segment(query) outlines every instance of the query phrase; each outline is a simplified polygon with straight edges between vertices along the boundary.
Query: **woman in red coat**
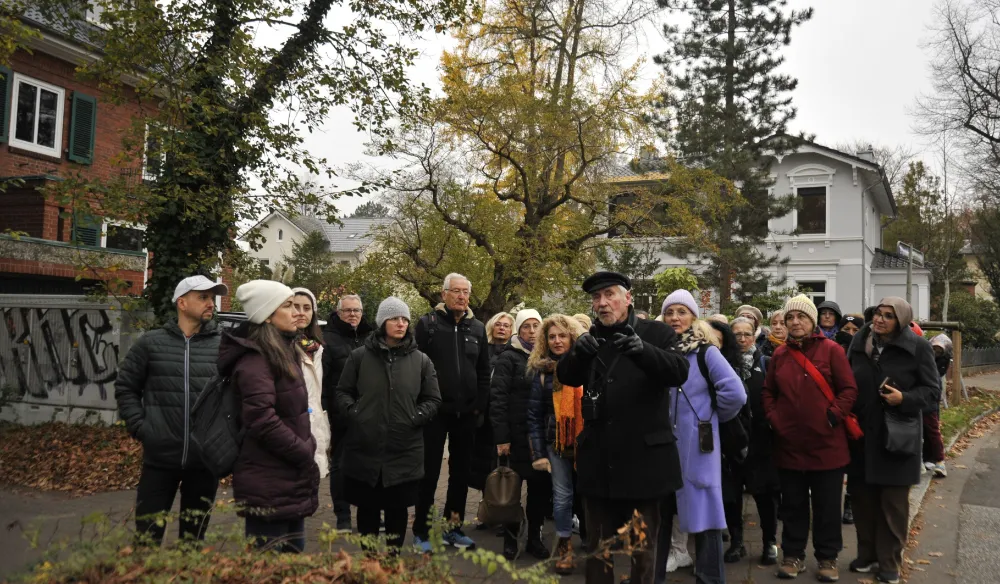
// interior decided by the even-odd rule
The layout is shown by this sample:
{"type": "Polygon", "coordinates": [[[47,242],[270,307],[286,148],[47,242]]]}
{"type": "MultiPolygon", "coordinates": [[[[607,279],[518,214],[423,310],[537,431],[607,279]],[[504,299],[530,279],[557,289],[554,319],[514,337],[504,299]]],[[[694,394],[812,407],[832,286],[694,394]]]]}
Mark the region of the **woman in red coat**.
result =
{"type": "Polygon", "coordinates": [[[247,537],[254,538],[258,547],[288,552],[302,552],[305,545],[304,520],[318,508],[319,469],[314,458],[316,442],[312,435],[306,386],[294,345],[297,334],[298,314],[293,304],[293,290],[278,282],[255,280],[241,286],[236,293],[248,316],[248,322],[231,333],[225,332],[219,347],[218,374],[231,377],[231,387],[240,393],[242,401],[242,423],[245,435],[233,474],[234,497],[242,507],[247,537]]]}
{"type": "Polygon", "coordinates": [[[805,552],[812,511],[813,545],[818,563],[817,579],[822,582],[833,582],[838,580],[837,557],[842,547],[841,518],[841,500],[844,473],[850,459],[844,421],[851,411],[857,395],[857,388],[850,365],[842,348],[816,331],[817,309],[808,297],[801,295],[789,300],[784,307],[788,341],[776,349],[768,367],[762,399],[763,409],[774,434],[773,461],[779,472],[782,500],[779,514],[784,523],[782,541],[783,561],[778,573],[779,578],[792,579],[805,570],[805,552]],[[824,385],[832,394],[832,400],[825,396],[824,385]]]}

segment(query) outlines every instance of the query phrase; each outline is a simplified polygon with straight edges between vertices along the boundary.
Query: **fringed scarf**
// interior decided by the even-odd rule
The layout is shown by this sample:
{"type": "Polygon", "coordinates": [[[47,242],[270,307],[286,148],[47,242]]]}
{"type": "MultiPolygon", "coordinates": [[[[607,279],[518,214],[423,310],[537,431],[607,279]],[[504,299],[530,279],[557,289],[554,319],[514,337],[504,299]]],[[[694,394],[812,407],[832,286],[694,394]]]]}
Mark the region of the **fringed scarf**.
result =
{"type": "Polygon", "coordinates": [[[571,458],[575,450],[576,441],[584,426],[584,422],[582,414],[582,403],[583,387],[568,387],[561,384],[555,374],[556,360],[546,359],[540,363],[541,381],[544,387],[546,375],[552,375],[552,394],[556,425],[554,451],[565,458],[571,458]]]}
{"type": "Polygon", "coordinates": [[[300,335],[296,341],[298,346],[307,354],[311,357],[317,352],[321,345],[318,341],[309,338],[304,335],[300,335]]]}

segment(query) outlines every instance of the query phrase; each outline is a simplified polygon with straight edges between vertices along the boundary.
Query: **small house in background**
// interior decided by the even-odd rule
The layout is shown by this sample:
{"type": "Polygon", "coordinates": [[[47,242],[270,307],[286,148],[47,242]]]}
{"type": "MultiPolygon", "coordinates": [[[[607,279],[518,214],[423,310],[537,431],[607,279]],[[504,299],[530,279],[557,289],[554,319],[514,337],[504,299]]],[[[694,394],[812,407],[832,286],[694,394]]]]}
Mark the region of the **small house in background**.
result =
{"type": "MultiPolygon", "coordinates": [[[[883,218],[896,216],[896,207],[890,185],[871,152],[847,153],[805,140],[793,151],[772,158],[770,169],[774,183],[770,190],[773,196],[792,194],[800,200],[797,210],[768,222],[769,233],[761,249],[762,253],[787,258],[787,264],[772,266],[768,271],[777,288],[792,287],[806,288],[816,305],[825,300],[837,301],[844,312],[858,312],[884,296],[906,296],[906,259],[892,251],[882,249],[883,218]]],[[[911,278],[911,296],[915,317],[924,320],[929,319],[931,271],[920,264],[913,267],[911,278]]],[[[623,169],[609,180],[625,192],[630,188],[655,188],[664,178],[661,173],[638,173],[623,169]]],[[[659,254],[660,269],[685,266],[697,275],[705,265],[695,253],[681,259],[661,250],[659,254]]],[[[712,292],[708,309],[717,307],[717,296],[712,292]]],[[[649,246],[657,241],[635,240],[636,245],[649,246]]]]}
{"type": "Polygon", "coordinates": [[[990,300],[994,299],[990,286],[980,268],[978,254],[970,241],[966,241],[960,251],[970,276],[969,280],[963,282],[963,288],[971,294],[979,298],[990,300]]]}
{"type": "Polygon", "coordinates": [[[125,177],[139,181],[149,174],[144,162],[136,161],[136,168],[123,168],[113,162],[122,151],[122,138],[135,119],[150,116],[155,106],[141,103],[127,85],[124,103],[117,105],[105,100],[97,83],[78,79],[76,66],[100,58],[100,48],[91,40],[98,29],[97,15],[89,13],[71,27],[53,22],[37,8],[29,8],[21,20],[38,31],[41,37],[30,41],[30,50],[16,50],[8,66],[0,66],[0,254],[0,294],[43,295],[60,294],[79,295],[108,275],[100,266],[114,266],[114,275],[128,283],[125,293],[140,294],[145,284],[148,261],[142,242],[142,226],[124,224],[101,215],[99,200],[92,200],[93,210],[85,214],[63,206],[43,192],[46,186],[75,175],[98,180],[125,177]],[[81,270],[81,265],[97,267],[81,270]]]}
{"type": "Polygon", "coordinates": [[[259,232],[262,237],[262,247],[258,250],[249,250],[248,253],[266,267],[272,270],[285,263],[285,258],[292,256],[293,246],[303,240],[307,234],[315,232],[321,233],[336,263],[355,266],[362,262],[374,239],[374,228],[390,221],[383,218],[348,218],[332,224],[324,220],[307,215],[298,215],[290,216],[280,211],[273,211],[251,229],[259,232]]]}

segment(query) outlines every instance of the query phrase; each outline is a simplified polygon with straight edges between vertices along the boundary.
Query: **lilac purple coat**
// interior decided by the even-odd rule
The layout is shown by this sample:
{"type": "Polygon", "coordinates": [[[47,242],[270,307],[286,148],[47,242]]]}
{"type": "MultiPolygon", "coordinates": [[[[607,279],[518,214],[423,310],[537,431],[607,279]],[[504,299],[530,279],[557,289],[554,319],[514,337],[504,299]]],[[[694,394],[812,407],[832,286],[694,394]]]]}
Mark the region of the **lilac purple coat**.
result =
{"type": "Polygon", "coordinates": [[[720,420],[727,421],[735,417],[746,402],[747,395],[739,376],[727,362],[718,348],[712,346],[706,351],[705,362],[717,391],[717,413],[713,413],[707,384],[697,363],[697,349],[688,353],[689,375],[681,390],[671,388],[671,400],[673,423],[681,465],[684,485],[676,494],[680,529],[686,533],[699,533],[707,530],[727,528],[722,497],[722,469],[718,425],[720,420]],[[697,436],[699,420],[712,422],[714,449],[709,453],[701,453],[697,436]]]}

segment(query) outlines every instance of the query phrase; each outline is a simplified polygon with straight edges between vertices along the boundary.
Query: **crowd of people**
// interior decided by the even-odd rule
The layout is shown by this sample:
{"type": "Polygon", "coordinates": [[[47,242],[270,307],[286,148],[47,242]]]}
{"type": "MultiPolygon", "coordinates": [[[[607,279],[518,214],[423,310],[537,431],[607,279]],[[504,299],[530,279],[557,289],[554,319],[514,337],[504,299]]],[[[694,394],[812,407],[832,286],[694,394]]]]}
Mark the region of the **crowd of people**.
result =
{"type": "Polygon", "coordinates": [[[843,524],[854,524],[859,548],[849,570],[873,575],[878,582],[898,582],[908,525],[908,490],[925,470],[946,476],[937,409],[952,346],[945,334],[926,341],[904,299],[888,296],[862,314],[843,314],[837,303],[795,296],[769,315],[750,305],[740,306],[733,317],[706,316],[690,292],[678,289],[666,297],[656,318],[633,307],[628,276],[598,271],[581,284],[592,302],[592,315],[541,314],[528,306],[480,322],[469,307],[473,282],[458,273],[444,278],[441,303],[413,323],[407,303],[392,296],[380,302],[371,328],[360,296],[343,296],[321,330],[313,292],[257,279],[235,290],[247,321],[222,333],[214,320],[215,296],[229,294],[226,286],[199,275],[181,281],[174,292],[177,320],[143,335],[123,360],[114,392],[128,431],[143,444],[144,458],[136,505],[136,530],[157,544],[165,533],[157,514],[168,511],[180,489],[182,539],[203,538],[219,483],[190,439],[191,406],[212,376],[223,376],[239,400],[243,436],[232,482],[247,536],[259,547],[298,553],[305,549],[305,519],[318,508],[320,478],[331,475],[331,498],[339,530],[352,531],[351,507],[356,507],[356,533],[375,537],[384,529],[389,550],[402,549],[411,507],[413,544],[422,553],[432,553],[429,529],[446,443],[449,451],[443,542],[464,550],[477,545],[463,530],[469,488],[484,490],[487,475],[500,465],[514,469],[527,491],[523,523],[496,526],[504,537],[503,554],[513,561],[521,552],[519,535],[526,530],[524,553],[552,561],[556,574],[573,574],[579,562],[572,535],[581,533],[588,584],[612,584],[614,563],[594,552],[618,537],[620,528],[639,515],[644,543],[631,548],[631,583],[663,583],[667,573],[692,564],[697,583],[724,583],[725,565],[746,558],[744,494],[754,498],[764,543],[760,563],[777,566],[777,576],[791,580],[806,571],[806,548],[811,531],[818,581],[837,582],[843,524]],[[546,516],[554,518],[554,548],[542,536],[546,516]]]}

